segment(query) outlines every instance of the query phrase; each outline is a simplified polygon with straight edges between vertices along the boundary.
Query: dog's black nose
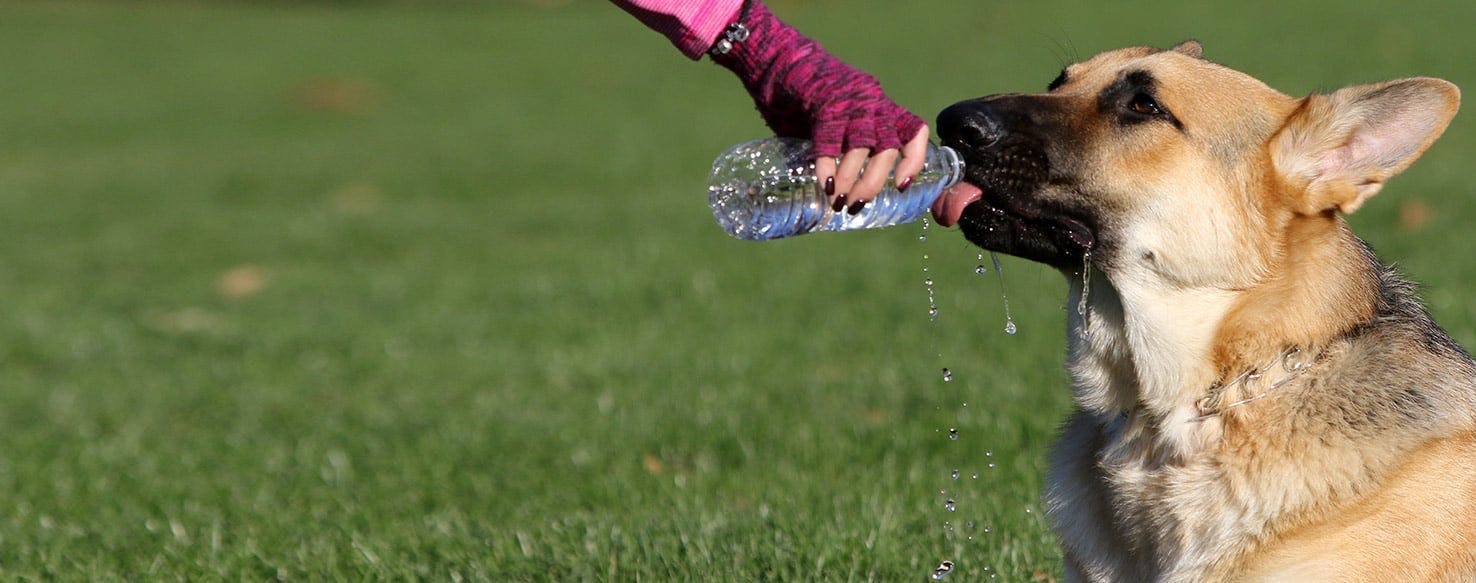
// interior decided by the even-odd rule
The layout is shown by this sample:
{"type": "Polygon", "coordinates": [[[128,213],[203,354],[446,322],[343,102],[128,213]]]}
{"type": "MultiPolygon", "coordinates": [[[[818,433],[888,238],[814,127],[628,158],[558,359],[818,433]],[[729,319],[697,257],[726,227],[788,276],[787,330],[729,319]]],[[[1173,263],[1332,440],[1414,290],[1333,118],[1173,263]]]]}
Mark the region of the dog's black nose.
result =
{"type": "Polygon", "coordinates": [[[938,115],[937,127],[942,143],[974,149],[988,148],[998,143],[1004,135],[1003,125],[999,115],[986,99],[961,102],[948,107],[938,115]]]}

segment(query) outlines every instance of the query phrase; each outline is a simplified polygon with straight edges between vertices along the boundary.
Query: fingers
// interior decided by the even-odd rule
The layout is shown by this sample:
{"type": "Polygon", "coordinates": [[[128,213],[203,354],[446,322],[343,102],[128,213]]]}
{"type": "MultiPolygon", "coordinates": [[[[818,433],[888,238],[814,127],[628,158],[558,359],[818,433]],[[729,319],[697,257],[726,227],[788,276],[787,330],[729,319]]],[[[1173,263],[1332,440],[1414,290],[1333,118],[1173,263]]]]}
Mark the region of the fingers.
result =
{"type": "Polygon", "coordinates": [[[852,203],[850,197],[853,188],[856,184],[861,171],[871,151],[866,148],[856,148],[845,153],[842,157],[834,179],[834,184],[836,196],[832,203],[832,210],[839,211],[852,203]]]}
{"type": "Polygon", "coordinates": [[[929,137],[929,129],[927,125],[923,125],[909,142],[903,146],[901,153],[901,161],[897,163],[894,175],[894,183],[903,191],[909,186],[925,164],[929,137]]]}
{"type": "Polygon", "coordinates": [[[818,183],[833,211],[838,212],[846,210],[852,214],[858,213],[885,188],[890,176],[897,190],[905,191],[924,167],[930,135],[930,128],[923,122],[909,141],[898,150],[895,146],[876,150],[869,147],[858,147],[849,149],[838,159],[820,154],[815,160],[815,173],[818,183]]]}
{"type": "Polygon", "coordinates": [[[898,149],[887,149],[871,157],[862,176],[850,192],[849,201],[849,210],[850,214],[856,214],[884,188],[887,180],[899,155],[898,149]]]}
{"type": "Polygon", "coordinates": [[[835,179],[837,168],[837,162],[835,157],[829,156],[822,156],[815,159],[815,174],[818,184],[825,196],[828,205],[834,205],[836,197],[839,193],[835,188],[835,179]]]}

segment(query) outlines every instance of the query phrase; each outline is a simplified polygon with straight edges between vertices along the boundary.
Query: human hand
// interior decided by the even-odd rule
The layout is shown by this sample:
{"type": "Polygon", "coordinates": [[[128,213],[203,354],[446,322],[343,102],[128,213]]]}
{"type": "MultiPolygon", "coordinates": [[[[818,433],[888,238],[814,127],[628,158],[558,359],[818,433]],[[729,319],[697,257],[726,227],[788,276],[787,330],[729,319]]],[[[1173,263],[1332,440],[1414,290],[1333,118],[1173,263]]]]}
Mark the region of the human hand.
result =
{"type": "Polygon", "coordinates": [[[916,176],[924,166],[929,136],[929,127],[923,124],[912,139],[900,149],[890,148],[873,153],[873,148],[860,147],[849,150],[840,158],[828,156],[817,158],[815,162],[816,178],[822,186],[833,211],[838,212],[845,208],[852,214],[856,214],[884,188],[889,175],[893,178],[893,183],[899,191],[906,191],[916,176]]]}
{"type": "Polygon", "coordinates": [[[735,72],[743,82],[767,124],[780,136],[811,139],[816,160],[816,175],[834,211],[844,208],[855,215],[882,190],[888,177],[895,172],[895,184],[903,191],[923,166],[929,133],[925,122],[888,98],[875,78],[844,63],[778,19],[759,0],[751,0],[750,13],[743,23],[751,32],[746,40],[732,43],[730,51],[713,55],[713,60],[735,72]]]}

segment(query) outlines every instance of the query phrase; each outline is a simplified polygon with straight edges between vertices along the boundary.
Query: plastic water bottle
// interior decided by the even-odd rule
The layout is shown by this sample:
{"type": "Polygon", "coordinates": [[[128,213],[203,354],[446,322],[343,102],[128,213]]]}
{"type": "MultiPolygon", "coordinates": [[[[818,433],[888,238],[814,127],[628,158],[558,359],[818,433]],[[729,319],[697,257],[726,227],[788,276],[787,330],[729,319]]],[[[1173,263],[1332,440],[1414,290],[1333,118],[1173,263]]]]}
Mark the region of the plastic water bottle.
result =
{"type": "Polygon", "coordinates": [[[810,141],[790,138],[768,138],[738,144],[717,157],[709,178],[709,202],[718,223],[733,237],[748,240],[768,240],[819,231],[843,231],[890,226],[917,220],[927,213],[941,191],[962,179],[963,161],[951,148],[929,144],[924,166],[906,192],[898,192],[890,177],[877,197],[854,216],[843,210],[833,211],[815,177],[810,141]]]}

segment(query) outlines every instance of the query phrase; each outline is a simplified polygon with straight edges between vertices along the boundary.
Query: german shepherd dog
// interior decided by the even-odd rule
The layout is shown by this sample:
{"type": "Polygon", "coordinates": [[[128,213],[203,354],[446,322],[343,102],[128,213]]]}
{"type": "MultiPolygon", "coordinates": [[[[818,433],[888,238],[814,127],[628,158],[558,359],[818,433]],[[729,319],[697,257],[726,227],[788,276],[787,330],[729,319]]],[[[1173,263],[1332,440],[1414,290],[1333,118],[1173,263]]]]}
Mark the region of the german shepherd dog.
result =
{"type": "Polygon", "coordinates": [[[1199,42],[1189,41],[1168,50],[1127,47],[1068,66],[1044,93],[998,95],[960,102],[941,112],[937,127],[942,140],[966,160],[965,181],[945,192],[932,209],[936,218],[978,246],[1054,266],[1068,276],[1067,358],[1076,408],[1052,454],[1045,500],[1063,549],[1067,581],[1476,581],[1476,362],[1427,315],[1409,283],[1378,261],[1343,220],[1422,154],[1446,128],[1459,106],[1459,89],[1445,80],[1412,77],[1293,99],[1244,74],[1203,59],[1199,42]]]}

